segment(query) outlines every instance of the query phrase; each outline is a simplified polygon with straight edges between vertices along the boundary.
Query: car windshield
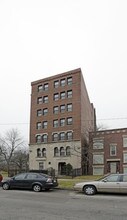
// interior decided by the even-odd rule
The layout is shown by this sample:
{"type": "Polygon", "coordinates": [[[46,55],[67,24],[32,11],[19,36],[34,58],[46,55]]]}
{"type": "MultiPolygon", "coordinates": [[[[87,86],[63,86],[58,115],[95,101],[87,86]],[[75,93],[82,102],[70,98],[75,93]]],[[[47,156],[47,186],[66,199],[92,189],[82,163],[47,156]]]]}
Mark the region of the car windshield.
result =
{"type": "Polygon", "coordinates": [[[121,181],[121,176],[118,174],[111,174],[109,175],[108,175],[100,179],[99,181],[113,182],[117,182],[121,181]]]}
{"type": "Polygon", "coordinates": [[[109,176],[109,174],[104,176],[103,176],[96,180],[96,181],[100,181],[104,179],[109,176]]]}

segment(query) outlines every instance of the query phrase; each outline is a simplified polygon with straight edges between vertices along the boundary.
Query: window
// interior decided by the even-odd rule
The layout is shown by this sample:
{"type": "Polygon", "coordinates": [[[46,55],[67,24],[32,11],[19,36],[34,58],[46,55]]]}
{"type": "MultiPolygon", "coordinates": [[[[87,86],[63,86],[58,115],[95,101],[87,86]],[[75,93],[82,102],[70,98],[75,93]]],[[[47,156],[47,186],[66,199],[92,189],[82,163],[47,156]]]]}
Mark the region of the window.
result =
{"type": "Polygon", "coordinates": [[[52,136],[52,140],[54,141],[58,141],[58,133],[54,133],[52,136]]]}
{"type": "Polygon", "coordinates": [[[66,149],[66,156],[70,156],[70,146],[67,146],[66,149]]]}
{"type": "Polygon", "coordinates": [[[123,137],[123,147],[127,147],[127,137],[123,137]]]}
{"type": "Polygon", "coordinates": [[[37,100],[37,104],[42,104],[42,97],[38,97],[37,100]]]}
{"type": "Polygon", "coordinates": [[[67,132],[66,136],[67,134],[67,140],[72,140],[73,135],[72,131],[68,131],[70,132],[67,132]]]}
{"type": "Polygon", "coordinates": [[[42,85],[38,85],[38,92],[42,92],[43,90],[43,86],[42,85]]]}
{"type": "Polygon", "coordinates": [[[53,121],[53,127],[56,127],[54,128],[58,127],[59,123],[58,124],[58,119],[54,120],[53,121]]]}
{"type": "Polygon", "coordinates": [[[54,95],[54,99],[56,102],[59,98],[59,95],[60,94],[56,93],[54,95]]]}
{"type": "Polygon", "coordinates": [[[65,105],[61,105],[60,107],[60,111],[61,113],[65,112],[65,105]]]}
{"type": "Polygon", "coordinates": [[[58,88],[59,84],[59,81],[57,80],[58,81],[54,81],[54,88],[58,88]]]}
{"type": "Polygon", "coordinates": [[[40,109],[38,110],[37,111],[37,116],[42,116],[42,110],[40,109]]]}
{"type": "Polygon", "coordinates": [[[37,157],[41,157],[41,151],[39,147],[37,150],[37,157]]]}
{"type": "Polygon", "coordinates": [[[65,86],[66,81],[64,80],[66,79],[61,79],[60,81],[60,85],[63,86],[65,86]]]}
{"type": "Polygon", "coordinates": [[[93,175],[103,175],[104,173],[104,167],[93,167],[93,175]]]}
{"type": "Polygon", "coordinates": [[[64,147],[60,147],[60,156],[65,156],[65,152],[64,147]]]}
{"type": "Polygon", "coordinates": [[[67,125],[72,125],[72,117],[68,117],[70,118],[67,118],[67,125]]]}
{"type": "Polygon", "coordinates": [[[60,126],[65,126],[65,118],[61,118],[63,119],[60,119],[60,126]]]}
{"type": "Polygon", "coordinates": [[[111,175],[113,176],[109,176],[104,179],[108,182],[117,182],[119,178],[119,176],[117,175],[111,175]]]}
{"type": "Polygon", "coordinates": [[[123,182],[127,182],[127,175],[123,175],[123,182]]]}
{"type": "Polygon", "coordinates": [[[123,173],[127,173],[127,167],[123,167],[123,173]]]}
{"type": "Polygon", "coordinates": [[[104,145],[104,140],[102,139],[95,139],[97,138],[93,139],[93,149],[103,149],[104,145]]]}
{"type": "Polygon", "coordinates": [[[43,121],[43,129],[47,129],[47,123],[48,125],[47,121],[43,121]]]}
{"type": "Polygon", "coordinates": [[[42,137],[42,142],[47,143],[48,139],[48,135],[46,134],[45,133],[42,137]]]}
{"type": "Polygon", "coordinates": [[[67,98],[72,98],[72,90],[68,90],[70,91],[67,91],[67,98]]]}
{"type": "Polygon", "coordinates": [[[41,122],[37,122],[36,127],[39,131],[41,128],[41,122]]]}
{"type": "Polygon", "coordinates": [[[44,147],[42,150],[42,157],[46,157],[46,149],[44,147]]]}
{"type": "Polygon", "coordinates": [[[48,103],[48,96],[44,96],[43,99],[43,103],[48,103]]]}
{"type": "Polygon", "coordinates": [[[67,83],[68,85],[72,85],[72,77],[68,77],[67,79],[67,83]]]}
{"type": "Polygon", "coordinates": [[[123,153],[123,162],[126,163],[127,163],[127,153],[123,153]]]}
{"type": "Polygon", "coordinates": [[[59,152],[57,147],[55,147],[54,150],[54,156],[59,156],[59,152]]]}
{"type": "Polygon", "coordinates": [[[36,138],[36,143],[41,143],[41,135],[37,135],[36,138]]]}
{"type": "Polygon", "coordinates": [[[29,175],[28,173],[26,179],[29,180],[34,180],[38,178],[39,178],[38,174],[33,173],[35,174],[31,173],[29,175]]]}
{"type": "Polygon", "coordinates": [[[102,154],[98,155],[100,154],[96,155],[93,155],[93,164],[103,164],[104,162],[104,155],[102,154]]]}
{"type": "Polygon", "coordinates": [[[116,156],[116,145],[112,144],[110,144],[110,156],[116,156]]]}
{"type": "Polygon", "coordinates": [[[26,175],[27,174],[23,173],[18,175],[14,178],[17,180],[21,180],[25,179],[26,175]]]}
{"type": "Polygon", "coordinates": [[[63,132],[62,131],[59,135],[60,140],[65,140],[65,133],[63,132]]]}
{"type": "Polygon", "coordinates": [[[60,94],[60,98],[63,99],[65,99],[65,92],[61,92],[60,94]]]}
{"type": "Polygon", "coordinates": [[[46,108],[44,109],[43,110],[43,115],[47,115],[48,113],[48,109],[46,108]]]}
{"type": "Polygon", "coordinates": [[[67,111],[70,111],[68,112],[72,111],[72,104],[67,104],[67,111]]]}
{"type": "Polygon", "coordinates": [[[44,170],[44,162],[39,162],[39,170],[44,170]]]}
{"type": "Polygon", "coordinates": [[[53,108],[53,112],[54,114],[58,114],[59,109],[58,106],[54,106],[53,108]]]}
{"type": "Polygon", "coordinates": [[[48,83],[44,84],[44,90],[47,91],[48,89],[48,83]]]}

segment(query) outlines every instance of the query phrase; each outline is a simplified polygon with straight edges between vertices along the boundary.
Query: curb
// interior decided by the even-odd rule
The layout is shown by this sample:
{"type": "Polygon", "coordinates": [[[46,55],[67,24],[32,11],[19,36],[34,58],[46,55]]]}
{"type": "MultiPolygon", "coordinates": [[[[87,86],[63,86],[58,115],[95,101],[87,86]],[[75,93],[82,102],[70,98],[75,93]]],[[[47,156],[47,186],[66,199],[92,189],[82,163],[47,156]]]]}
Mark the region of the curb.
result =
{"type": "Polygon", "coordinates": [[[61,190],[74,191],[74,189],[68,188],[63,188],[57,187],[59,188],[55,188],[53,189],[61,190]]]}

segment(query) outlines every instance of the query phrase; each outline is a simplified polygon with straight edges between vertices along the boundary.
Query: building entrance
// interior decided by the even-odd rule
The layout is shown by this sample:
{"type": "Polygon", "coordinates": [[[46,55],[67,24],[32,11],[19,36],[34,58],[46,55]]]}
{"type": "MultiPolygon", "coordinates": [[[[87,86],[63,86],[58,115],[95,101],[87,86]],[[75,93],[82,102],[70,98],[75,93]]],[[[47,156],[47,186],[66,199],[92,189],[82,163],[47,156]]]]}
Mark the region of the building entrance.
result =
{"type": "Polygon", "coordinates": [[[108,166],[108,170],[106,170],[110,173],[119,173],[120,171],[120,162],[118,161],[111,161],[107,163],[108,166]]]}
{"type": "Polygon", "coordinates": [[[66,163],[65,162],[61,162],[59,163],[58,164],[58,174],[61,175],[66,175],[66,163]]]}

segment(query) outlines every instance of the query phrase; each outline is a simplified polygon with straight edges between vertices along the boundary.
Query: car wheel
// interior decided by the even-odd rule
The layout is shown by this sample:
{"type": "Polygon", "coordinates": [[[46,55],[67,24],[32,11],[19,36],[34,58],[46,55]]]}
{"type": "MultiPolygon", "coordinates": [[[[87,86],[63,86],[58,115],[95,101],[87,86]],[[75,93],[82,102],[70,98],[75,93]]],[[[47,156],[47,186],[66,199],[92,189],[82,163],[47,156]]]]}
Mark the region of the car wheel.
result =
{"type": "Polygon", "coordinates": [[[10,186],[9,185],[8,183],[3,183],[2,187],[4,190],[8,190],[10,186]]]}
{"type": "Polygon", "coordinates": [[[83,190],[86,195],[94,195],[96,193],[96,189],[95,186],[89,185],[88,186],[84,186],[83,190]]]}
{"type": "Polygon", "coordinates": [[[41,186],[39,184],[35,184],[33,187],[33,190],[36,192],[40,192],[41,190],[41,186]]]}

